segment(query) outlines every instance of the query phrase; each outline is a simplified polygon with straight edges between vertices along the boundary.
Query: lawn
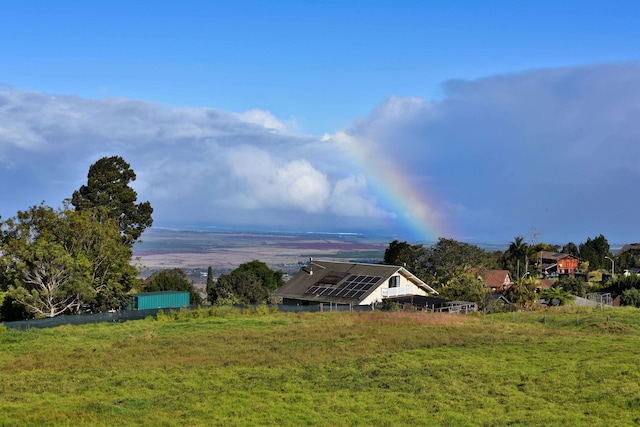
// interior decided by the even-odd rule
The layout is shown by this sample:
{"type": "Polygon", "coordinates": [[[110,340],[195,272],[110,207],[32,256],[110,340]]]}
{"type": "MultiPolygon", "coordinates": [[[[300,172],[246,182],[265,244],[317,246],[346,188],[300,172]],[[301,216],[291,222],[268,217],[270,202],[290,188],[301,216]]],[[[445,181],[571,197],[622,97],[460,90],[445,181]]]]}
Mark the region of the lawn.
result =
{"type": "Polygon", "coordinates": [[[173,426],[222,425],[235,426],[258,425],[386,425],[562,425],[619,426],[640,424],[640,356],[637,351],[640,334],[640,309],[573,309],[484,316],[391,312],[329,313],[246,313],[218,309],[212,317],[182,318],[161,315],[159,319],[21,331],[0,329],[0,425],[32,426],[55,425],[160,425],[173,426]]]}

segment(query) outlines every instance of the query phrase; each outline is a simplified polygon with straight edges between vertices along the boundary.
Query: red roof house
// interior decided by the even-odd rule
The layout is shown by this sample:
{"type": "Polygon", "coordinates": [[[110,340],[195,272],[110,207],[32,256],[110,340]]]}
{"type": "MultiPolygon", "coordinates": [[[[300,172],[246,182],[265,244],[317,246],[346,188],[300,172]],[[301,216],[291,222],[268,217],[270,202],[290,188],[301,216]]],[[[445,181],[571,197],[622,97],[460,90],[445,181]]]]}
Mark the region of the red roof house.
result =
{"type": "Polygon", "coordinates": [[[512,283],[512,279],[508,270],[483,270],[478,273],[479,278],[484,282],[487,289],[492,292],[502,292],[510,287],[512,283]]]}

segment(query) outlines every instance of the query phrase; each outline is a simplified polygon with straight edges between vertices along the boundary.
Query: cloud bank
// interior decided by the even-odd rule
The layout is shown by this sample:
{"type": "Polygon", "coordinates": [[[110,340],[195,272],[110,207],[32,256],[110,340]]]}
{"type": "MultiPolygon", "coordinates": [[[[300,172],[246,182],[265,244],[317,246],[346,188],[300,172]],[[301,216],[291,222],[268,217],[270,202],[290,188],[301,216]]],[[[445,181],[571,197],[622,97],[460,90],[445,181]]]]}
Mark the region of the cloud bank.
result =
{"type": "Polygon", "coordinates": [[[468,81],[445,81],[441,100],[390,97],[347,129],[318,138],[298,134],[293,126],[264,111],[233,113],[207,108],[172,108],[148,102],[116,98],[88,99],[11,89],[0,90],[0,187],[3,197],[0,213],[4,218],[43,200],[55,206],[85,182],[89,165],[102,156],[122,155],[139,176],[134,185],[141,200],[151,200],[156,225],[195,224],[282,229],[341,231],[405,231],[405,238],[433,238],[402,227],[406,206],[385,187],[385,168],[403,173],[403,182],[428,204],[430,218],[445,221],[453,237],[474,241],[507,241],[532,229],[542,232],[540,239],[553,242],[580,241],[603,232],[612,242],[640,241],[635,213],[640,205],[638,190],[640,147],[640,63],[624,63],[529,71],[468,81]]]}
{"type": "Polygon", "coordinates": [[[536,229],[543,239],[561,242],[569,240],[585,241],[586,237],[604,233],[619,242],[640,240],[635,213],[638,207],[640,169],[637,162],[640,152],[640,63],[596,65],[570,68],[537,70],[470,81],[454,80],[444,83],[444,99],[430,102],[420,99],[390,98],[374,109],[368,118],[355,124],[348,134],[369,141],[385,158],[393,158],[412,174],[414,183],[426,182],[441,198],[439,209],[454,225],[458,236],[486,240],[508,240],[536,229]]]}
{"type": "Polygon", "coordinates": [[[254,110],[243,113],[231,113],[205,108],[170,108],[146,102],[114,98],[95,100],[8,89],[0,93],[0,174],[4,199],[2,214],[5,218],[42,200],[57,206],[85,181],[89,165],[103,156],[120,155],[131,164],[138,177],[134,185],[139,194],[139,200],[151,200],[156,224],[199,224],[296,228],[296,221],[308,221],[316,227],[344,216],[346,224],[366,218],[374,221],[392,215],[378,205],[367,189],[366,179],[348,166],[348,160],[334,154],[332,144],[298,134],[268,112],[254,110]]]}

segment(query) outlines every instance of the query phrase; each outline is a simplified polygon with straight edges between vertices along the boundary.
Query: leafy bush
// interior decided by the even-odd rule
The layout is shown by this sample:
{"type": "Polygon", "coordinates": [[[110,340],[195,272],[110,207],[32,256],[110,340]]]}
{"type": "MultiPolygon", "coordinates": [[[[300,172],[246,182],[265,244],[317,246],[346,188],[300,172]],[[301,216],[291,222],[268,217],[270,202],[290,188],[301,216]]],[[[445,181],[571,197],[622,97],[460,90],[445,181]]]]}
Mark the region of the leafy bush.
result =
{"type": "Polygon", "coordinates": [[[623,291],[621,297],[621,305],[630,306],[640,308],[640,290],[636,288],[631,288],[623,291]]]}
{"type": "Polygon", "coordinates": [[[398,302],[388,299],[383,299],[382,302],[377,305],[377,308],[384,311],[398,311],[400,310],[400,306],[398,302]]]}
{"type": "Polygon", "coordinates": [[[199,307],[195,310],[192,310],[192,317],[195,318],[203,318],[208,317],[208,310],[206,310],[200,306],[197,306],[199,307]]]}
{"type": "Polygon", "coordinates": [[[165,312],[164,310],[160,310],[156,313],[156,317],[155,317],[157,321],[166,322],[171,321],[175,319],[175,314],[173,311],[169,311],[165,312]]]}
{"type": "Polygon", "coordinates": [[[188,308],[183,307],[178,310],[175,316],[176,319],[190,319],[194,317],[193,315],[193,311],[188,308]]]}
{"type": "Polygon", "coordinates": [[[173,268],[175,269],[163,270],[154,273],[144,281],[143,285],[145,292],[170,291],[180,291],[189,292],[190,296],[189,305],[197,305],[203,303],[200,295],[189,281],[186,272],[179,268],[173,268]]]}
{"type": "Polygon", "coordinates": [[[628,289],[640,289],[640,276],[636,275],[629,276],[620,276],[608,286],[607,286],[605,290],[615,295],[622,295],[623,292],[628,289]]]}
{"type": "Polygon", "coordinates": [[[557,281],[556,286],[560,287],[574,295],[581,297],[584,297],[586,293],[585,288],[585,282],[578,278],[571,276],[563,276],[557,281]]]}
{"type": "Polygon", "coordinates": [[[254,307],[253,308],[253,313],[259,315],[266,315],[270,313],[269,309],[266,304],[261,304],[254,307]]]}

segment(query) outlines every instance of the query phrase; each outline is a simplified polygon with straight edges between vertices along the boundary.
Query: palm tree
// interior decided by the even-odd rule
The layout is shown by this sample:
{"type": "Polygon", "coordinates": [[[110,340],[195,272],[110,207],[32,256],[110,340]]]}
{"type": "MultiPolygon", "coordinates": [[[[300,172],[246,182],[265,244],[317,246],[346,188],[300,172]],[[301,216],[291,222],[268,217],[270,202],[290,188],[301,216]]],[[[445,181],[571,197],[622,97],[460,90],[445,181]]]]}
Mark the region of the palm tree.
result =
{"type": "Polygon", "coordinates": [[[555,286],[542,292],[541,297],[548,300],[548,305],[574,305],[574,297],[569,290],[565,290],[560,286],[555,286]]]}
{"type": "Polygon", "coordinates": [[[517,266],[517,271],[516,273],[519,280],[520,276],[519,261],[526,258],[527,252],[527,244],[523,236],[517,236],[510,244],[507,251],[509,255],[508,256],[509,259],[515,259],[517,266]]]}

